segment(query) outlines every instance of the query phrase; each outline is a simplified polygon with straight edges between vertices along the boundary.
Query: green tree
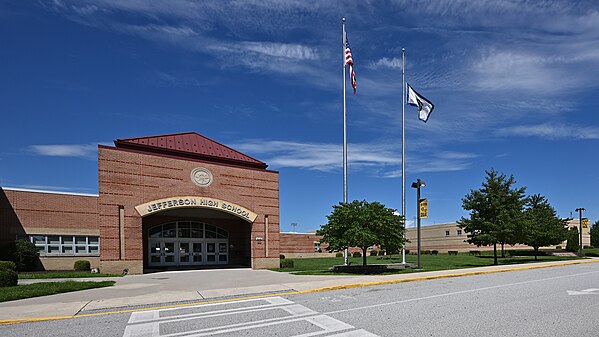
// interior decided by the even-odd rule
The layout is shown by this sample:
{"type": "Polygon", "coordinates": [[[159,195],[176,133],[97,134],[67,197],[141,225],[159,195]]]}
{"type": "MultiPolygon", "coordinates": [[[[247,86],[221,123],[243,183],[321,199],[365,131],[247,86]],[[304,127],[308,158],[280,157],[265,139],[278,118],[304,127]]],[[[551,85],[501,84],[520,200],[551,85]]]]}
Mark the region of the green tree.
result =
{"type": "Polygon", "coordinates": [[[522,212],[526,199],[524,195],[526,187],[516,188],[512,187],[516,182],[513,176],[509,177],[492,169],[486,172],[486,180],[482,184],[482,189],[472,190],[462,200],[464,209],[470,211],[469,218],[461,217],[457,225],[468,233],[467,242],[479,246],[494,245],[494,264],[498,264],[497,255],[497,244],[517,244],[520,224],[522,220],[522,212]]]}
{"type": "Polygon", "coordinates": [[[579,239],[579,232],[577,227],[570,227],[568,231],[567,239],[566,250],[570,252],[578,252],[580,248],[579,239]]]}
{"type": "Polygon", "coordinates": [[[549,203],[544,196],[537,194],[529,197],[526,206],[524,213],[522,230],[520,243],[533,247],[535,254],[535,260],[537,260],[538,251],[539,247],[559,244],[567,238],[567,219],[560,219],[557,215],[555,210],[549,203]]]}
{"type": "Polygon", "coordinates": [[[321,243],[328,243],[327,250],[332,251],[340,250],[350,247],[358,247],[362,249],[363,265],[367,264],[366,260],[368,247],[376,245],[383,246],[400,246],[403,244],[404,220],[402,216],[394,214],[395,210],[390,208],[386,208],[383,204],[376,202],[359,201],[355,200],[350,203],[340,203],[334,206],[331,214],[327,216],[328,223],[324,225],[317,231],[317,235],[322,235],[321,243]]]}
{"type": "Polygon", "coordinates": [[[594,248],[599,248],[599,220],[597,220],[591,227],[590,231],[591,239],[591,246],[596,247],[594,248]]]}

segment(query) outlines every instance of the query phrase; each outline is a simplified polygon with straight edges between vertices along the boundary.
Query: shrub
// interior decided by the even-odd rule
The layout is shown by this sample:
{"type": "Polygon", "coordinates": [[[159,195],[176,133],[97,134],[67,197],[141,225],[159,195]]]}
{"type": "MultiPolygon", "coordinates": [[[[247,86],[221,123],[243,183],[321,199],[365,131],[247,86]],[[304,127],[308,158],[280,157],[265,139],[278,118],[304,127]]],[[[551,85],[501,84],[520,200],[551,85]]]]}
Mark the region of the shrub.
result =
{"type": "Polygon", "coordinates": [[[585,253],[584,252],[585,256],[592,257],[599,257],[599,253],[591,252],[587,252],[589,253],[585,253]]]}
{"type": "Polygon", "coordinates": [[[591,249],[594,247],[587,245],[585,245],[584,244],[583,249],[591,249]]]}
{"type": "Polygon", "coordinates": [[[285,255],[281,254],[280,255],[280,259],[285,259],[286,258],[285,255]]]}
{"type": "Polygon", "coordinates": [[[0,287],[2,287],[17,286],[18,282],[18,275],[15,271],[11,270],[0,270],[0,287]]]}
{"type": "Polygon", "coordinates": [[[388,253],[384,250],[380,250],[382,251],[379,251],[378,255],[381,256],[387,255],[385,254],[388,253]]]}
{"type": "Polygon", "coordinates": [[[568,231],[567,240],[566,250],[570,252],[576,252],[578,251],[580,247],[579,240],[579,234],[578,230],[576,227],[572,228],[568,231]]]}
{"type": "Polygon", "coordinates": [[[361,252],[353,252],[352,255],[354,257],[360,257],[362,256],[361,252]]]}
{"type": "Polygon", "coordinates": [[[85,260],[76,260],[74,264],[74,269],[77,271],[88,271],[91,269],[91,265],[89,261],[85,260]]]}
{"type": "Polygon", "coordinates": [[[556,246],[556,248],[554,249],[558,250],[562,250],[562,246],[556,246]]]}
{"type": "Polygon", "coordinates": [[[426,255],[430,254],[430,250],[423,250],[422,249],[421,254],[426,255]]]}
{"type": "Polygon", "coordinates": [[[294,261],[290,259],[281,259],[280,264],[280,268],[293,268],[294,266],[294,261]]]}
{"type": "Polygon", "coordinates": [[[343,252],[337,252],[335,255],[335,257],[343,257],[344,256],[343,252]]]}
{"type": "Polygon", "coordinates": [[[432,250],[431,253],[433,255],[437,255],[438,254],[438,250],[432,250]]]}
{"type": "Polygon", "coordinates": [[[410,254],[410,250],[408,249],[406,249],[405,252],[405,254],[410,254]]]}
{"type": "Polygon", "coordinates": [[[28,241],[24,240],[15,240],[14,260],[18,271],[22,271],[31,270],[35,269],[38,257],[38,250],[34,244],[28,241]]]}
{"type": "Polygon", "coordinates": [[[370,252],[370,256],[377,256],[378,254],[379,253],[375,250],[371,250],[370,252]]]}
{"type": "Polygon", "coordinates": [[[0,270],[9,270],[16,271],[16,264],[12,261],[0,261],[0,270]]]}

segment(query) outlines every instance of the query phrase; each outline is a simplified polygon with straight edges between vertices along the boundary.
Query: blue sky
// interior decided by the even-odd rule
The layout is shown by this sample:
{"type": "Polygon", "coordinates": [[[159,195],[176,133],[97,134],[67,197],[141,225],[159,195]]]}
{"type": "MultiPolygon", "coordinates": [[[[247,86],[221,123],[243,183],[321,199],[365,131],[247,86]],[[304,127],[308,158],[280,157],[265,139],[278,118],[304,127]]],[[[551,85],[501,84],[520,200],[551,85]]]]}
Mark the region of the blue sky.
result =
{"type": "Polygon", "coordinates": [[[487,168],[514,175],[518,186],[527,186],[527,194],[543,194],[564,218],[580,206],[593,222],[599,217],[598,168],[599,122],[599,13],[596,1],[319,1],[283,0],[241,1],[193,1],[57,0],[53,1],[4,1],[0,3],[0,107],[2,124],[0,156],[0,186],[88,193],[97,193],[97,143],[110,144],[114,139],[158,134],[195,131],[258,158],[280,172],[281,230],[291,231],[290,223],[297,223],[297,232],[318,229],[333,205],[342,200],[342,65],[341,18],[345,16],[356,70],[358,93],[354,96],[348,87],[349,198],[383,202],[389,207],[401,209],[401,47],[406,48],[406,80],[436,105],[427,124],[420,122],[413,107],[406,107],[406,141],[407,219],[415,216],[415,193],[408,185],[418,177],[428,182],[422,196],[429,199],[429,217],[423,224],[453,222],[465,214],[460,201],[470,190],[480,188],[487,168]]]}

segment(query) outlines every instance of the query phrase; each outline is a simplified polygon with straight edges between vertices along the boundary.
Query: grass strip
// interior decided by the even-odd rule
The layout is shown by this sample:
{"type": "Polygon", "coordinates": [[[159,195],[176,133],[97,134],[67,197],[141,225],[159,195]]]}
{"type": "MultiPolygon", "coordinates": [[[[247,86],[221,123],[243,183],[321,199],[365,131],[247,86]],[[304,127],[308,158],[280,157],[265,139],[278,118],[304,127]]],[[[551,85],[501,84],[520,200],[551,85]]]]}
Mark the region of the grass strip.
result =
{"type": "Polygon", "coordinates": [[[83,278],[106,277],[120,277],[124,275],[119,274],[108,274],[85,272],[70,271],[62,272],[55,272],[51,271],[49,272],[20,273],[18,277],[21,279],[41,279],[64,278],[83,278]]]}
{"type": "MultiPolygon", "coordinates": [[[[427,271],[433,271],[471,268],[489,266],[493,266],[493,257],[484,253],[482,256],[472,256],[467,253],[461,253],[457,255],[437,254],[439,255],[421,255],[422,270],[411,269],[393,270],[386,271],[382,274],[400,274],[427,271]]],[[[343,264],[343,258],[332,257],[330,258],[310,258],[292,259],[294,263],[294,268],[273,269],[277,271],[288,272],[300,275],[339,275],[342,273],[334,273],[329,270],[330,267],[343,264]]],[[[541,256],[535,261],[533,256],[523,256],[521,257],[514,257],[498,258],[498,265],[507,265],[540,262],[563,261],[575,259],[579,257],[545,256],[541,256]]],[[[373,256],[367,256],[367,264],[389,264],[402,262],[401,256],[394,255],[390,258],[386,256],[384,258],[373,256]]],[[[350,257],[349,262],[353,265],[362,265],[362,257],[350,257]]],[[[411,263],[416,263],[417,256],[409,254],[406,258],[406,262],[411,263]]]]}
{"type": "Polygon", "coordinates": [[[70,281],[66,281],[62,282],[46,282],[0,288],[0,302],[43,296],[75,291],[97,288],[106,287],[114,285],[115,281],[86,282],[70,281]]]}

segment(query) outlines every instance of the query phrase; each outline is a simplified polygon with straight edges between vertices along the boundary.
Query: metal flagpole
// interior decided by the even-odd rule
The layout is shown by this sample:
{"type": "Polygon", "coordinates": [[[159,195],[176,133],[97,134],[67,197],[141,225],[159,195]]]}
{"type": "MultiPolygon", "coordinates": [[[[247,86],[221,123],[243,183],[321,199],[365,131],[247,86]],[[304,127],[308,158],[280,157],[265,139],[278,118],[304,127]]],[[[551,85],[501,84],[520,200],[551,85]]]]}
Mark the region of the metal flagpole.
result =
{"type": "MultiPolygon", "coordinates": [[[[404,228],[403,237],[405,241],[406,235],[406,212],[405,189],[405,180],[406,182],[405,173],[405,101],[406,97],[405,92],[405,48],[402,48],[402,215],[404,218],[404,228]]],[[[406,255],[405,248],[406,244],[404,241],[402,252],[402,263],[405,264],[406,262],[406,255]]]]}
{"type": "MultiPolygon", "coordinates": [[[[346,40],[345,23],[345,16],[342,19],[342,43],[343,85],[343,185],[344,203],[348,203],[347,180],[347,138],[346,115],[346,65],[345,44],[346,40]]],[[[344,265],[348,265],[348,248],[344,248],[344,265]]]]}

